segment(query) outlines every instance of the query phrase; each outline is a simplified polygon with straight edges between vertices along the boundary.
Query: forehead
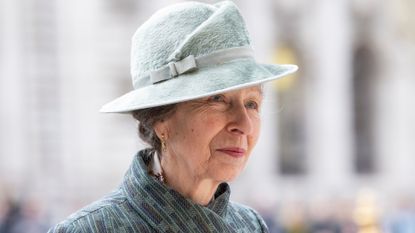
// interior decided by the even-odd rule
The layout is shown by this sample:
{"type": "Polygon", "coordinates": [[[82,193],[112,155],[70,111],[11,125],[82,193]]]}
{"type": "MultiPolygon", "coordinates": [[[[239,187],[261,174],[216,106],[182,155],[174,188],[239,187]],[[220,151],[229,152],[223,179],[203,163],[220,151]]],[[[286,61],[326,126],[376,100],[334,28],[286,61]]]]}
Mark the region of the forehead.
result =
{"type": "Polygon", "coordinates": [[[262,85],[258,85],[256,86],[248,87],[240,89],[227,92],[223,93],[224,94],[234,94],[251,95],[259,95],[261,98],[263,95],[263,90],[262,85]]]}
{"type": "MultiPolygon", "coordinates": [[[[255,85],[257,86],[248,87],[240,89],[225,92],[221,93],[213,94],[210,96],[221,95],[240,96],[244,98],[245,97],[253,97],[257,98],[262,99],[263,95],[263,86],[261,85],[255,85]]],[[[178,106],[196,103],[204,103],[206,99],[210,97],[203,97],[201,98],[187,101],[181,102],[177,104],[178,106]]]]}

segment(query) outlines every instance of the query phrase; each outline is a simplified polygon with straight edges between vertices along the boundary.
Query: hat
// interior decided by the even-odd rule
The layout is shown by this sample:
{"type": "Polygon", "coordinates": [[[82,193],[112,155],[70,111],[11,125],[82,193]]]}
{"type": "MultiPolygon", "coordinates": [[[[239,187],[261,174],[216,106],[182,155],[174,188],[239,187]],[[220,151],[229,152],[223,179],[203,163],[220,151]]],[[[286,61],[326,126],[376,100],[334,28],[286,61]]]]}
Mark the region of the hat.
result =
{"type": "Polygon", "coordinates": [[[236,5],[231,1],[224,1],[216,4],[208,4],[196,2],[185,2],[169,6],[158,11],[137,29],[132,39],[131,64],[131,73],[134,90],[108,103],[101,108],[101,112],[130,112],[135,110],[154,107],[186,101],[255,85],[280,78],[297,70],[297,65],[258,64],[254,59],[249,37],[244,21],[236,5]]]}

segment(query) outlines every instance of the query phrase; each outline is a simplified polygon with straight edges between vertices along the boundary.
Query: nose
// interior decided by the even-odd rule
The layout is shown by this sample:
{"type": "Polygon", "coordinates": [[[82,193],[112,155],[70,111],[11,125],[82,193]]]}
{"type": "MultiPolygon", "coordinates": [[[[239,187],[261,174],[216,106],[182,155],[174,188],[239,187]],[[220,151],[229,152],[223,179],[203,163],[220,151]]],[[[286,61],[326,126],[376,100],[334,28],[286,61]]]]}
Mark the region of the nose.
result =
{"type": "Polygon", "coordinates": [[[231,111],[229,111],[229,119],[230,119],[227,127],[228,131],[234,134],[243,135],[248,135],[252,133],[253,131],[253,124],[252,120],[249,115],[245,106],[241,106],[237,105],[239,106],[233,106],[231,111]]]}

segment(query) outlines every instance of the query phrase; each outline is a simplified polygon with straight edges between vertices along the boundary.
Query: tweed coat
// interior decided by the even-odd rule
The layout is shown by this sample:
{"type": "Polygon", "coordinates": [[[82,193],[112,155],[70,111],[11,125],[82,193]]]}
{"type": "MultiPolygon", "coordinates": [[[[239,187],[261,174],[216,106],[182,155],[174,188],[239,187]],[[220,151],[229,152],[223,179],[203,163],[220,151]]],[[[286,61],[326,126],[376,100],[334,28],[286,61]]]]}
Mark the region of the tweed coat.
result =
{"type": "Polygon", "coordinates": [[[215,199],[206,206],[199,205],[186,198],[159,181],[153,176],[149,175],[147,167],[149,150],[142,150],[135,156],[132,164],[127,172],[121,185],[116,190],[99,200],[71,215],[67,219],[50,229],[48,233],[70,233],[115,232],[119,233],[128,232],[198,232],[202,233],[215,232],[222,233],[227,232],[231,233],[242,232],[252,233],[259,232],[268,232],[266,225],[257,212],[250,208],[230,201],[230,189],[228,183],[222,183],[216,192],[215,199]]]}

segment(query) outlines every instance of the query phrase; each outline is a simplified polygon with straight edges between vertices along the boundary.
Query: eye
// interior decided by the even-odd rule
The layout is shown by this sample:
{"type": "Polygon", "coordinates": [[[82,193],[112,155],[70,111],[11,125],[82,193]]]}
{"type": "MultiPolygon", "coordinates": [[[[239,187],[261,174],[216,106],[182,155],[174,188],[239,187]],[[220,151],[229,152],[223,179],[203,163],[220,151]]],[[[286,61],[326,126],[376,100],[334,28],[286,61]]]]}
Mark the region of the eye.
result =
{"type": "Polygon", "coordinates": [[[225,102],[225,97],[222,95],[214,95],[208,98],[208,100],[212,102],[225,102]]]}
{"type": "Polygon", "coordinates": [[[249,101],[245,104],[246,108],[250,109],[259,110],[259,104],[255,101],[249,100],[251,101],[249,101]]]}

